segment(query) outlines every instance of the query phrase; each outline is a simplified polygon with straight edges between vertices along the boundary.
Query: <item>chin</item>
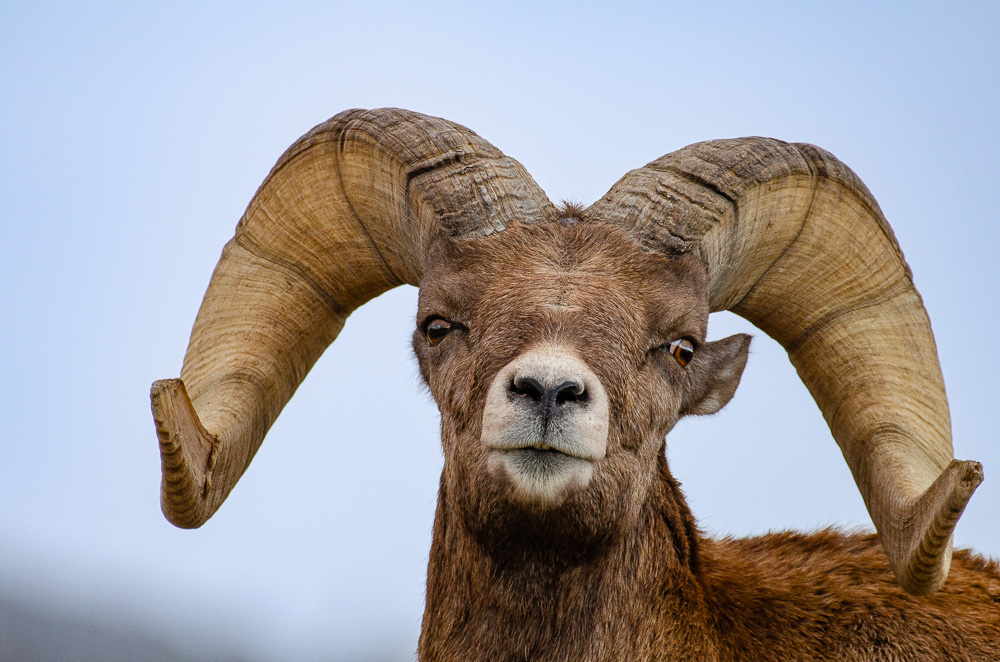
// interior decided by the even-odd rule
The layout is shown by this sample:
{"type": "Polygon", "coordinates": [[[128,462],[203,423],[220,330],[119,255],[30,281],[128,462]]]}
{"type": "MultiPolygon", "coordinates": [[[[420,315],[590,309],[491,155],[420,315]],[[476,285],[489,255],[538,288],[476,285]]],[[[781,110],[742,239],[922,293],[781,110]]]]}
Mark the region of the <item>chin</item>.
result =
{"type": "Polygon", "coordinates": [[[584,491],[591,484],[594,474],[592,461],[572,456],[553,450],[526,449],[491,451],[488,460],[488,469],[491,475],[499,481],[509,485],[511,499],[522,506],[549,510],[558,509],[568,500],[584,491]]]}

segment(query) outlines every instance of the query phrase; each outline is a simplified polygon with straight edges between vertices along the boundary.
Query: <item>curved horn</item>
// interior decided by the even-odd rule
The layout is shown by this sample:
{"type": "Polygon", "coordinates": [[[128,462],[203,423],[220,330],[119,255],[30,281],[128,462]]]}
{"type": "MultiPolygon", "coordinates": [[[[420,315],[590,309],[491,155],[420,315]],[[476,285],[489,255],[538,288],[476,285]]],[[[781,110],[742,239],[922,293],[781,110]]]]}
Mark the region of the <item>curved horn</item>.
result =
{"type": "Polygon", "coordinates": [[[401,283],[419,284],[425,247],[441,231],[455,238],[480,236],[504,229],[513,219],[528,223],[551,216],[552,204],[521,166],[466,128],[444,120],[397,109],[349,110],[314,128],[286,151],[258,190],[219,259],[195,322],[179,379],[154,382],[150,395],[162,456],[161,508],[170,522],[185,528],[201,526],[219,507],[252,460],[267,431],[317,359],[338,334],[349,314],[362,303],[401,283]]]}
{"type": "Polygon", "coordinates": [[[948,405],[930,323],[900,249],[874,198],[853,172],[831,154],[812,146],[757,137],[696,143],[626,174],[585,216],[626,226],[647,247],[670,253],[697,250],[709,266],[711,311],[732,310],[780,342],[819,406],[854,475],[896,577],[908,592],[925,595],[938,589],[946,579],[951,559],[951,534],[967,502],[983,477],[980,463],[953,461],[948,405]]]}

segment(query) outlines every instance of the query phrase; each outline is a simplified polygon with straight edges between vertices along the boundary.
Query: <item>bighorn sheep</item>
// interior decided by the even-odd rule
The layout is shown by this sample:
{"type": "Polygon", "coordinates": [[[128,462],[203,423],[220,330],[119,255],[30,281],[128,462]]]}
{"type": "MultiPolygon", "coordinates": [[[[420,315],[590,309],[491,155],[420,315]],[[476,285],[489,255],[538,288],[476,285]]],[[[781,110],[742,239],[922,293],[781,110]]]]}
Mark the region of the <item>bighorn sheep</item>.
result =
{"type": "Polygon", "coordinates": [[[440,409],[445,461],[433,534],[420,653],[422,660],[1000,660],[1000,571],[996,563],[951,548],[951,532],[983,474],[979,463],[953,460],[948,408],[930,324],[902,254],[875,200],[851,170],[821,148],[763,138],[712,141],[688,146],[629,173],[589,209],[556,208],[519,164],[463,126],[406,110],[346,111],[308,132],[283,155],[254,197],[218,263],[195,322],[180,379],[155,382],[150,395],[162,454],[162,510],[179,527],[198,527],[211,517],[244,472],[276,417],[353,309],[401,282],[421,286],[414,345],[421,372],[440,409]],[[682,415],[714,413],[731,399],[746,363],[749,336],[705,342],[708,314],[723,309],[739,313],[782,344],[823,413],[852,471],[878,535],[774,534],[743,540],[712,540],[701,535],[664,458],[665,436],[682,415]]]}

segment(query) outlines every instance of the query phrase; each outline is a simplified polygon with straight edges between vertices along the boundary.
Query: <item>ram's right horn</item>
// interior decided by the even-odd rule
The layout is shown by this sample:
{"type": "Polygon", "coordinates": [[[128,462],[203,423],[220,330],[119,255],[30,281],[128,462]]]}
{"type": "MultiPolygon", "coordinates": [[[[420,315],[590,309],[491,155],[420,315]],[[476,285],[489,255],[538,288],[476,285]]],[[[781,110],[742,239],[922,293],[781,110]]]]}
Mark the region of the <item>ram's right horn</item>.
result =
{"type": "Polygon", "coordinates": [[[442,233],[457,239],[499,232],[514,220],[534,222],[550,217],[555,209],[521,165],[466,128],[441,119],[397,109],[349,110],[314,128],[284,153],[254,197],[217,265],[196,320],[179,379],[155,382],[151,397],[162,454],[161,506],[166,517],[179,527],[198,527],[213,515],[245,471],[274,420],[354,309],[390,288],[403,283],[418,284],[422,275],[424,254],[432,238],[442,233]]]}

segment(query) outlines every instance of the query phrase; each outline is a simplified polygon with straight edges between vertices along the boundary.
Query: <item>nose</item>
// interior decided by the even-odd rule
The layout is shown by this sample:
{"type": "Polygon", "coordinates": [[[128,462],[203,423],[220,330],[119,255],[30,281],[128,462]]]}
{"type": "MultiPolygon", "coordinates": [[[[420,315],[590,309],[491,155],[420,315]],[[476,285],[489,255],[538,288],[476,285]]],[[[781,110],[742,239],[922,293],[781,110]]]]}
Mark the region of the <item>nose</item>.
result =
{"type": "Polygon", "coordinates": [[[585,405],[589,398],[589,394],[585,387],[580,381],[572,379],[546,379],[519,371],[511,380],[507,390],[512,398],[520,398],[528,402],[547,418],[556,415],[567,405],[572,404],[585,405]]]}
{"type": "MultiPolygon", "coordinates": [[[[599,378],[574,352],[557,345],[545,344],[528,350],[510,362],[497,373],[489,388],[483,412],[481,440],[489,450],[499,452],[551,449],[572,457],[593,462],[603,458],[606,454],[609,419],[609,404],[607,395],[599,378]]],[[[526,469],[514,466],[515,473],[526,469]]]]}

